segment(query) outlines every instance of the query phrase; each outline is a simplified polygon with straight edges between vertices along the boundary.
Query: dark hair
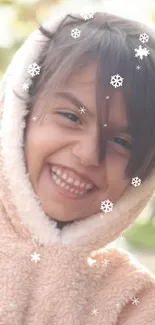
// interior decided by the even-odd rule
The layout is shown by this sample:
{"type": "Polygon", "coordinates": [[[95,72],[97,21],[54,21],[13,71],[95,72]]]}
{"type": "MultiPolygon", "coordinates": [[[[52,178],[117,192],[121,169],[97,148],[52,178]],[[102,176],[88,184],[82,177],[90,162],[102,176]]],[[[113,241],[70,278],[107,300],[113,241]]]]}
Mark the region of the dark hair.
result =
{"type": "Polygon", "coordinates": [[[111,92],[110,98],[116,90],[110,84],[111,75],[119,74],[124,79],[122,88],[127,108],[127,116],[129,127],[133,140],[131,151],[131,155],[125,172],[128,178],[138,176],[142,181],[149,175],[155,164],[155,31],[151,27],[139,22],[101,12],[95,12],[93,19],[85,21],[80,15],[75,16],[70,14],[64,18],[54,34],[51,33],[41,26],[40,31],[49,38],[38,62],[41,67],[40,77],[35,77],[29,91],[29,100],[27,104],[30,109],[34,104],[42,90],[46,87],[50,92],[58,86],[65,83],[72,74],[78,69],[94,61],[97,61],[96,103],[98,117],[99,133],[99,153],[98,158],[100,163],[105,157],[105,132],[107,132],[101,123],[101,111],[103,117],[103,104],[105,104],[105,98],[109,93],[109,88],[111,92]],[[150,50],[150,54],[142,59],[135,57],[135,50],[140,44],[150,50]],[[75,39],[70,36],[72,28],[79,28],[81,32],[80,37],[75,39]],[[147,33],[149,36],[149,40],[146,44],[142,44],[139,39],[140,34],[147,33]],[[135,69],[137,65],[141,66],[140,70],[135,69]]]}

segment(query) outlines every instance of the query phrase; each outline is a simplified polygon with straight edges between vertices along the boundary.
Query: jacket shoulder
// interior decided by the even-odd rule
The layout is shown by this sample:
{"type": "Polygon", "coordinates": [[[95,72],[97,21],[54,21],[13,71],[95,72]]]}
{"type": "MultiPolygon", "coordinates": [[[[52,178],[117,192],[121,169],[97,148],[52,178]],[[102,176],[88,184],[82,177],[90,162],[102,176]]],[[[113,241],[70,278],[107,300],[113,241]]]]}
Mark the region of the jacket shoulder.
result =
{"type": "Polygon", "coordinates": [[[106,311],[111,315],[112,313],[115,320],[115,325],[155,325],[155,277],[146,267],[139,263],[137,259],[131,254],[126,251],[113,248],[104,249],[104,248],[94,252],[93,258],[97,261],[94,265],[96,265],[94,275],[95,276],[96,271],[102,275],[98,279],[100,282],[101,295],[105,301],[110,299],[110,308],[106,307],[106,311]],[[106,295],[105,292],[105,286],[106,288],[106,295]]]}
{"type": "Polygon", "coordinates": [[[155,323],[155,282],[151,284],[149,288],[144,288],[138,292],[136,292],[135,296],[132,303],[127,303],[120,314],[118,318],[117,325],[154,325],[155,323]]]}

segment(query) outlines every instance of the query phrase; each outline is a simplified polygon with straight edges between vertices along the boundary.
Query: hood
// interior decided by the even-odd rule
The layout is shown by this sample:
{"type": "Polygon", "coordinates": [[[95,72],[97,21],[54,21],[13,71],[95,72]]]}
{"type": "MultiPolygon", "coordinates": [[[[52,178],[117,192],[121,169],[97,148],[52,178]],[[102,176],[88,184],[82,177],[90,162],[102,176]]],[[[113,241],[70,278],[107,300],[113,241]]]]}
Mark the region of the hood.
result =
{"type": "MultiPolygon", "coordinates": [[[[30,76],[27,72],[28,65],[38,61],[39,55],[46,45],[48,38],[41,33],[38,29],[32,33],[16,53],[7,69],[1,82],[0,97],[0,194],[0,202],[2,207],[6,212],[6,218],[15,233],[21,236],[32,237],[39,243],[45,245],[51,245],[55,244],[76,246],[81,247],[86,247],[90,250],[96,250],[107,245],[113,241],[127,228],[131,225],[144,208],[152,196],[155,186],[155,174],[154,170],[148,179],[142,182],[140,186],[136,187],[130,184],[122,196],[114,206],[113,211],[104,214],[102,219],[100,216],[102,212],[91,216],[83,220],[73,222],[72,224],[66,225],[62,230],[58,229],[56,221],[50,220],[41,208],[39,200],[36,196],[26,170],[23,147],[24,147],[23,139],[24,131],[26,126],[25,117],[28,113],[26,106],[27,92],[23,92],[24,100],[17,97],[12,89],[20,89],[25,81],[29,81],[30,76]]],[[[54,33],[64,17],[64,16],[53,18],[53,16],[42,25],[51,32],[54,33]]]]}

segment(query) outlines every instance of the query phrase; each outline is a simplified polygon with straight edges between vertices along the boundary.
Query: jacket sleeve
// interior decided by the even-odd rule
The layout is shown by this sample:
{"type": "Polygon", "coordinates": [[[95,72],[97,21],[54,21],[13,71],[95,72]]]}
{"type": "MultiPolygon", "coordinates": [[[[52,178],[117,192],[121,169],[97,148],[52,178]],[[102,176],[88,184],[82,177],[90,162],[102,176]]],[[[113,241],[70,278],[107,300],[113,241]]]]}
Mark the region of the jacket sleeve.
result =
{"type": "Polygon", "coordinates": [[[138,300],[134,299],[136,303],[128,303],[124,308],[120,314],[116,325],[155,325],[155,283],[154,281],[151,288],[144,289],[140,292],[136,294],[135,298],[138,298],[138,300]]]}

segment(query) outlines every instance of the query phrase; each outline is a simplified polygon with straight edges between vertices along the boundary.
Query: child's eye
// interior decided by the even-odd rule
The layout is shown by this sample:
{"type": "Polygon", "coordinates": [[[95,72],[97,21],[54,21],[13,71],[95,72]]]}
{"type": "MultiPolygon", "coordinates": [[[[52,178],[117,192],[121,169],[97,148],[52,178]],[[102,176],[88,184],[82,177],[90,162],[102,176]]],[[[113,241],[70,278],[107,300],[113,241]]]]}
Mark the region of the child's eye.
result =
{"type": "Polygon", "coordinates": [[[80,121],[79,117],[75,114],[68,112],[58,112],[56,113],[64,116],[65,116],[65,117],[73,122],[77,123],[79,121],[80,123],[80,121]]]}
{"type": "Polygon", "coordinates": [[[115,142],[120,145],[124,147],[129,150],[131,150],[131,142],[126,140],[125,138],[121,137],[114,137],[109,141],[114,142],[115,142]]]}

